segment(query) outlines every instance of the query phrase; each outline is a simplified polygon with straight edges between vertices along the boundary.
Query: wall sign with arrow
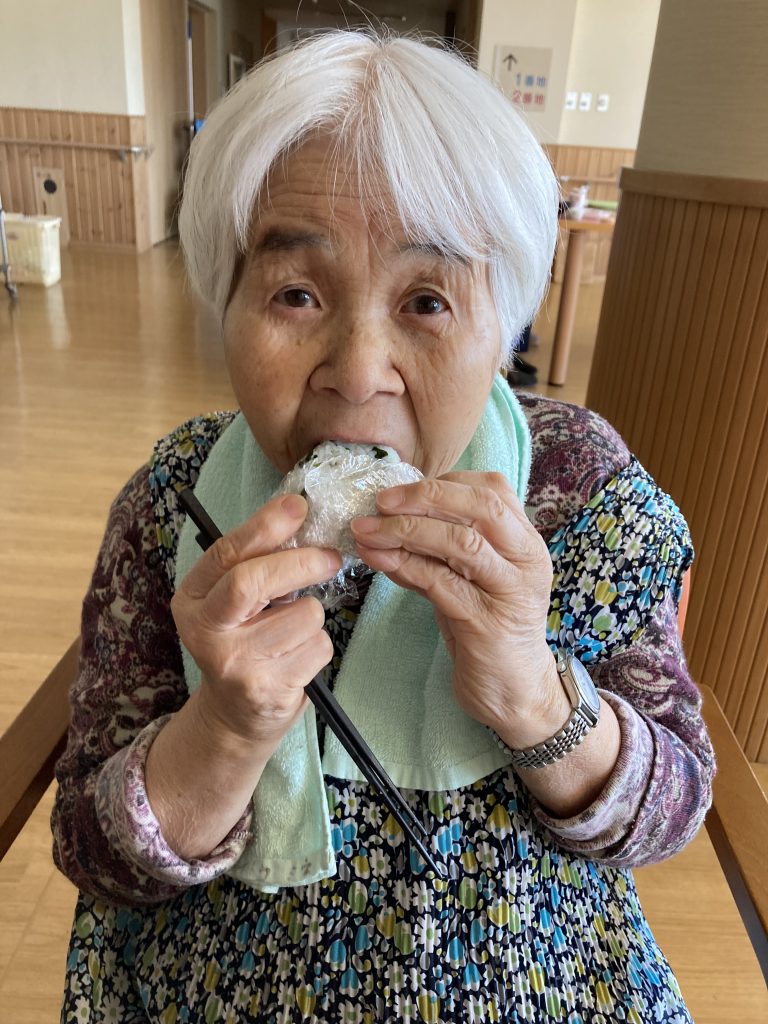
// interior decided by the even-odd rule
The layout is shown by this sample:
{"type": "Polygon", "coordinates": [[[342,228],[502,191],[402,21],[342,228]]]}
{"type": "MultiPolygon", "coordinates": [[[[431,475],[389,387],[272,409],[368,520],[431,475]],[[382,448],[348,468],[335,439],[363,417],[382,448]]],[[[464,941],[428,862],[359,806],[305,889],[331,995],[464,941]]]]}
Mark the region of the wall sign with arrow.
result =
{"type": "Polygon", "coordinates": [[[520,47],[505,45],[496,45],[494,56],[494,77],[506,96],[529,113],[545,112],[550,78],[552,55],[552,48],[520,47]]]}

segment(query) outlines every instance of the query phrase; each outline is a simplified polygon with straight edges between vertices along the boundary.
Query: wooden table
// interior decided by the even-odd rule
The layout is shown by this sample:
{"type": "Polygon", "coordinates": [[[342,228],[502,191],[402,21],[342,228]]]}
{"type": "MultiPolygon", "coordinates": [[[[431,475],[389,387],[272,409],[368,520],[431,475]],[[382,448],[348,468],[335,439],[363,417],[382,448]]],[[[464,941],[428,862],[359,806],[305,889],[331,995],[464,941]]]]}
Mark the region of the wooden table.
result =
{"type": "Polygon", "coordinates": [[[599,220],[572,220],[561,218],[559,222],[561,230],[569,234],[559,305],[548,379],[550,385],[561,386],[565,383],[570,352],[582,265],[585,240],[588,232],[612,233],[615,223],[615,218],[599,220]]]}

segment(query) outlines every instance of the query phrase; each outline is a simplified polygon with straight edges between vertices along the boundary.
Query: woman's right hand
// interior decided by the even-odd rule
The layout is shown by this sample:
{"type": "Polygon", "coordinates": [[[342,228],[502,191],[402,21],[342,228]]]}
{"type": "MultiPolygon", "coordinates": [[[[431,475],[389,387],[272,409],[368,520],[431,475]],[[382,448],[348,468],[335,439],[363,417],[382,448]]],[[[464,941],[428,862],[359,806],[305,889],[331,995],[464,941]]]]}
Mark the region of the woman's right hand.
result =
{"type": "Polygon", "coordinates": [[[180,637],[202,671],[202,681],[196,699],[198,717],[213,739],[254,744],[260,748],[275,748],[306,707],[305,685],[333,658],[333,644],[324,629],[324,611],[318,599],[307,596],[292,602],[268,606],[270,602],[291,592],[330,579],[341,567],[341,555],[332,550],[309,547],[275,550],[298,530],[309,511],[305,499],[294,494],[271,500],[250,519],[215,542],[185,576],[170,605],[180,637]]]}

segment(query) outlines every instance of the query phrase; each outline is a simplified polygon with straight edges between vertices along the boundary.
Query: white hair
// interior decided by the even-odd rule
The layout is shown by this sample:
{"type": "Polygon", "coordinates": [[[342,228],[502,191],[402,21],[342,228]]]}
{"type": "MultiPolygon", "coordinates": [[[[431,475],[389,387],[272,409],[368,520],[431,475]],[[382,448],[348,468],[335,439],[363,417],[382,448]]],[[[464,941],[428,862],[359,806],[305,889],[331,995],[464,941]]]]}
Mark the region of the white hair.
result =
{"type": "Polygon", "coordinates": [[[505,362],[521,330],[532,321],[547,289],[556,238],[559,188],[548,158],[520,114],[499,89],[457,55],[440,46],[395,36],[380,38],[365,32],[329,31],[259,64],[213,107],[191,148],[179,218],[180,238],[192,286],[223,320],[238,260],[247,249],[252,217],[273,166],[315,132],[330,132],[337,152],[352,160],[362,186],[372,184],[365,205],[392,204],[410,242],[438,246],[443,253],[488,264],[491,289],[501,327],[505,362]]]}

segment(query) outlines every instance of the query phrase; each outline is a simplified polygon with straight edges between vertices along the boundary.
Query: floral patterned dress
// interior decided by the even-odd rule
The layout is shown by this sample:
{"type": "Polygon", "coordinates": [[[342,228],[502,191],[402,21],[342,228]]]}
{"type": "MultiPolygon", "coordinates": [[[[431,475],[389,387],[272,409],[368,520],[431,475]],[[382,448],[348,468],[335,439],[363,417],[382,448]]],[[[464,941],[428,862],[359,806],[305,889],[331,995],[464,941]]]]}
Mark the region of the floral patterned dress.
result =
{"type": "MultiPolygon", "coordinates": [[[[69,746],[57,770],[60,788],[53,819],[56,862],[81,889],[68,959],[62,1023],[120,1021],[125,1024],[251,1021],[259,1024],[532,1021],[598,1024],[690,1021],[678,985],[644,918],[629,867],[670,856],[693,838],[710,800],[713,756],[676,632],[675,609],[692,552],[685,522],[607,424],[588,412],[533,396],[522,397],[535,446],[527,515],[548,541],[555,571],[548,630],[552,645],[573,645],[620,722],[622,741],[619,760],[602,794],[583,813],[565,821],[550,817],[508,767],[457,791],[404,793],[431,836],[431,849],[447,870],[441,880],[428,873],[374,789],[366,784],[325,777],[338,873],[322,881],[265,895],[227,875],[257,824],[246,815],[208,859],[186,864],[167,847],[146,799],[142,768],[152,739],[187,697],[169,605],[180,520],[174,495],[195,478],[209,449],[231,419],[226,413],[195,420],[159,443],[152,465],[137,473],[117,499],[83,613],[83,664],[72,695],[73,721],[69,746]]],[[[331,687],[365,594],[328,616],[336,656],[324,672],[331,687]]]]}

